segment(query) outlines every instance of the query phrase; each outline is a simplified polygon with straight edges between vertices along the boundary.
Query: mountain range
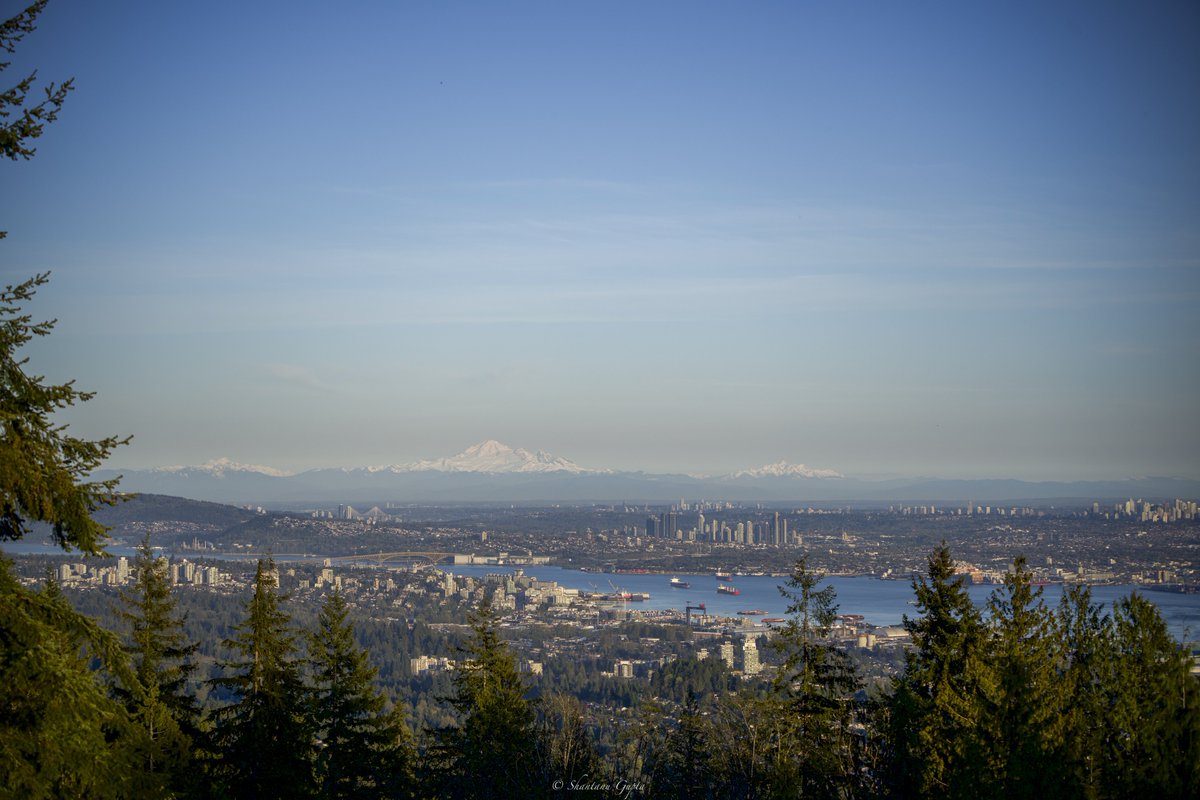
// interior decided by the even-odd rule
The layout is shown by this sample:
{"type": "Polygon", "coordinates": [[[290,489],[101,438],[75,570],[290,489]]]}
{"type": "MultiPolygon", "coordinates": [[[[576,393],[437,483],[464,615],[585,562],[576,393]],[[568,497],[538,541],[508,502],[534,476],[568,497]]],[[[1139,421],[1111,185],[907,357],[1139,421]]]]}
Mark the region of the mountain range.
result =
{"type": "Polygon", "coordinates": [[[488,502],[676,502],[679,498],[781,503],[1016,503],[1020,501],[1146,499],[1200,496],[1200,481],[1174,478],[1135,478],[1117,481],[1043,482],[925,478],[860,479],[830,469],[780,462],[717,476],[624,472],[588,468],[549,453],[513,447],[488,439],[453,456],[402,464],[354,468],[324,468],[295,473],[220,459],[196,466],[174,466],[140,470],[101,470],[93,476],[100,479],[122,475],[121,489],[217,502],[261,504],[400,502],[423,503],[488,502]]]}

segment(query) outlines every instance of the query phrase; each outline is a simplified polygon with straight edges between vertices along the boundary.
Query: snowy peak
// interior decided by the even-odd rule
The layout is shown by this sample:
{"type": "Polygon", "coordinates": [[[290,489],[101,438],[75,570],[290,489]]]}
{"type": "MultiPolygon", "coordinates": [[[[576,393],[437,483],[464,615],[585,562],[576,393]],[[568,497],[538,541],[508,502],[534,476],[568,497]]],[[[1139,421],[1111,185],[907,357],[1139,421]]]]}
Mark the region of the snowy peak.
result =
{"type": "Polygon", "coordinates": [[[520,448],[513,448],[492,438],[469,447],[455,456],[431,460],[424,460],[411,464],[394,466],[389,469],[396,472],[427,471],[497,473],[533,473],[566,472],[575,474],[592,473],[598,471],[584,468],[570,461],[542,451],[533,452],[520,448]]]}
{"type": "Polygon", "coordinates": [[[178,474],[182,475],[193,474],[206,474],[216,478],[223,478],[228,473],[255,473],[275,477],[288,477],[295,474],[266,466],[242,464],[223,457],[211,460],[201,465],[183,466],[167,466],[154,469],[153,472],[178,474]]]}
{"type": "Polygon", "coordinates": [[[790,477],[815,478],[844,478],[845,476],[835,470],[812,468],[802,464],[790,464],[783,459],[777,463],[765,465],[758,468],[736,472],[730,477],[737,478],[790,477]]]}

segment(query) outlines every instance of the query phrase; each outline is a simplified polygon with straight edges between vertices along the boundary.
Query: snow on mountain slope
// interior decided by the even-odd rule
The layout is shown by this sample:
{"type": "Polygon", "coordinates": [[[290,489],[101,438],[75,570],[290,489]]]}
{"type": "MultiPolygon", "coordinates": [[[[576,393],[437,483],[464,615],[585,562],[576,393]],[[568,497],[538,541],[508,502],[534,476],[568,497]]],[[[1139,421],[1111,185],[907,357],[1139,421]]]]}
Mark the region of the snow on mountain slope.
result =
{"type": "Polygon", "coordinates": [[[199,465],[186,466],[182,465],[158,467],[149,471],[154,473],[193,474],[205,474],[219,478],[223,477],[228,473],[255,473],[275,477],[290,477],[293,473],[261,465],[251,465],[238,463],[226,458],[218,458],[199,465]]]}
{"type": "Polygon", "coordinates": [[[520,448],[513,448],[495,440],[490,439],[471,446],[455,456],[381,468],[373,468],[372,471],[389,470],[395,472],[435,471],[452,472],[503,473],[538,473],[565,472],[574,474],[595,473],[601,471],[584,468],[566,459],[541,451],[533,452],[520,448]]]}
{"type": "Polygon", "coordinates": [[[811,468],[803,464],[791,464],[782,460],[776,463],[766,465],[754,469],[738,471],[729,477],[735,478],[792,477],[815,478],[841,478],[846,477],[835,470],[827,469],[811,468]]]}

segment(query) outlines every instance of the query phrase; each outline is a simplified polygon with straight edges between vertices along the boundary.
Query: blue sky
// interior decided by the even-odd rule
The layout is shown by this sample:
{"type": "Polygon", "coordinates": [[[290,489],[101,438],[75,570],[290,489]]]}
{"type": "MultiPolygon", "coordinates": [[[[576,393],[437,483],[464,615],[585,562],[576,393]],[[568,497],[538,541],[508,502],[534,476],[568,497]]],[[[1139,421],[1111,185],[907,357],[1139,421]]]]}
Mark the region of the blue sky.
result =
{"type": "Polygon", "coordinates": [[[400,462],[451,454],[484,437],[549,451],[593,467],[716,472],[786,459],[845,472],[1067,478],[1200,474],[1200,281],[1200,47],[1200,8],[1194,3],[432,3],[170,3],[55,0],[3,79],[36,66],[45,80],[74,76],[78,87],[31,162],[3,165],[1,279],[54,270],[33,311],[60,320],[56,334],[29,350],[37,370],[99,392],[67,418],[79,434],[134,433],[112,464],[135,467],[228,458],[286,468],[400,462]]]}

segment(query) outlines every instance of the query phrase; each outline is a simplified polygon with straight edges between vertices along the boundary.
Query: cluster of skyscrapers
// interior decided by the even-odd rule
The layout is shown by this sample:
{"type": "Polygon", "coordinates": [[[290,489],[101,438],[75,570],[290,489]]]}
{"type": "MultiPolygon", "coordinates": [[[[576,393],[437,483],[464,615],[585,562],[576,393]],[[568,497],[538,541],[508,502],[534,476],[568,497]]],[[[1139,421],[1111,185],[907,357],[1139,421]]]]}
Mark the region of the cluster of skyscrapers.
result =
{"type": "Polygon", "coordinates": [[[1131,498],[1125,502],[1114,504],[1110,509],[1106,509],[1098,502],[1093,503],[1092,509],[1093,515],[1102,515],[1106,519],[1135,519],[1145,522],[1173,522],[1200,518],[1197,501],[1188,501],[1177,499],[1172,503],[1164,503],[1158,504],[1140,499],[1136,501],[1131,498]]]}
{"type": "MultiPolygon", "coordinates": [[[[81,563],[62,563],[56,567],[56,576],[59,582],[65,585],[88,584],[110,586],[123,586],[130,582],[135,576],[128,559],[123,556],[117,559],[114,566],[98,566],[81,563]]],[[[224,584],[228,577],[219,571],[218,567],[198,565],[185,559],[172,562],[167,567],[168,577],[173,585],[195,585],[215,586],[224,584]]],[[[167,559],[159,558],[160,564],[167,559]]]]}
{"type": "Polygon", "coordinates": [[[743,521],[707,520],[703,512],[697,514],[695,525],[685,530],[680,525],[680,511],[670,510],[658,515],[647,516],[645,535],[652,539],[662,539],[680,541],[696,541],[750,545],[758,544],[778,546],[797,543],[788,531],[788,520],[777,511],[767,520],[747,519],[743,521]]]}

